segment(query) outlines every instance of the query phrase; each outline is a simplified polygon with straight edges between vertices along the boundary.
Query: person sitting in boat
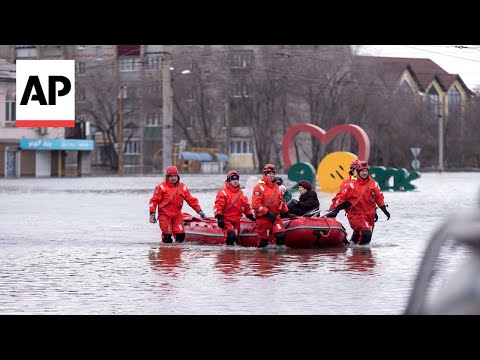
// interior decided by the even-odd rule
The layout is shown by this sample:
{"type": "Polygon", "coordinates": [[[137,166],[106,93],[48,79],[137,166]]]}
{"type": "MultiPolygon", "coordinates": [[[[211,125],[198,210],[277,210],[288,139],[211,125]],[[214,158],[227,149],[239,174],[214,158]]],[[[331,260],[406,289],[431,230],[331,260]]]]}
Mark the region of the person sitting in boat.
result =
{"type": "Polygon", "coordinates": [[[169,166],[166,171],[166,180],[159,184],[155,187],[153,195],[149,201],[150,223],[158,222],[155,216],[158,209],[158,216],[159,226],[162,233],[162,241],[165,243],[173,243],[173,236],[178,243],[183,242],[185,238],[185,232],[183,224],[183,218],[181,211],[185,200],[192,209],[195,210],[204,220],[208,218],[202,210],[197,198],[192,196],[187,186],[181,182],[177,167],[173,166],[169,166]]]}
{"type": "Polygon", "coordinates": [[[300,216],[302,216],[311,210],[318,209],[320,205],[319,203],[318,196],[316,192],[312,187],[311,183],[306,180],[302,180],[298,183],[298,187],[300,194],[299,200],[292,199],[288,204],[288,208],[291,213],[300,216]]]}
{"type": "Polygon", "coordinates": [[[356,181],[351,181],[348,185],[341,193],[338,199],[338,204],[326,217],[336,217],[340,210],[345,209],[347,213],[348,220],[353,232],[351,240],[354,244],[364,245],[370,243],[375,223],[375,213],[377,204],[389,221],[390,215],[384,202],[384,196],[379,187],[378,182],[371,178],[368,171],[369,167],[368,163],[363,161],[358,163],[357,171],[358,177],[356,181]]]}
{"type": "Polygon", "coordinates": [[[276,245],[284,245],[286,237],[286,229],[281,217],[296,218],[296,215],[290,213],[277,184],[275,179],[276,169],[275,165],[271,164],[266,164],[263,169],[263,174],[262,178],[255,186],[252,191],[252,207],[255,212],[257,221],[257,233],[260,240],[257,247],[263,247],[267,246],[270,240],[275,238],[276,245]]]}
{"type": "Polygon", "coordinates": [[[238,243],[238,239],[240,232],[240,219],[244,213],[252,222],[256,220],[253,214],[247,197],[240,188],[240,175],[235,169],[228,172],[225,183],[225,187],[218,191],[216,197],[213,210],[214,211],[214,215],[218,222],[218,226],[223,229],[226,245],[234,245],[234,243],[238,243]]]}
{"type": "Polygon", "coordinates": [[[292,198],[292,194],[289,192],[284,184],[283,179],[280,177],[276,177],[276,181],[279,186],[283,196],[287,204],[292,198]]]}

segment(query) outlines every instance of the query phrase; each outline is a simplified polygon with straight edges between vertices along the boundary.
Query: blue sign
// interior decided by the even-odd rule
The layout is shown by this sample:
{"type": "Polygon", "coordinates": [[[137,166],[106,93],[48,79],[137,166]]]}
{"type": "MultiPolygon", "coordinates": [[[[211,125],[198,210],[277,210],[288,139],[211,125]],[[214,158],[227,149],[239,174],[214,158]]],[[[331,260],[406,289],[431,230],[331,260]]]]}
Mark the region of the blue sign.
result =
{"type": "Polygon", "coordinates": [[[92,151],[94,148],[94,140],[69,139],[20,139],[20,148],[23,150],[64,150],[87,151],[92,151]]]}

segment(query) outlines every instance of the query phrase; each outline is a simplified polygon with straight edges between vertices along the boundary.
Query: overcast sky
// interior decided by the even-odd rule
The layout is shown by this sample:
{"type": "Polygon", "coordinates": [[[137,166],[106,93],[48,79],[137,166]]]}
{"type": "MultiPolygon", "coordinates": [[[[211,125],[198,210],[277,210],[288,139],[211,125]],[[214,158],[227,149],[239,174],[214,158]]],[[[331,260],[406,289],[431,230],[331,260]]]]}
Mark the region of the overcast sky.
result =
{"type": "Polygon", "coordinates": [[[427,58],[433,61],[449,73],[454,74],[458,74],[470,89],[480,88],[480,45],[356,45],[353,47],[357,49],[359,54],[364,55],[399,57],[427,58]]]}

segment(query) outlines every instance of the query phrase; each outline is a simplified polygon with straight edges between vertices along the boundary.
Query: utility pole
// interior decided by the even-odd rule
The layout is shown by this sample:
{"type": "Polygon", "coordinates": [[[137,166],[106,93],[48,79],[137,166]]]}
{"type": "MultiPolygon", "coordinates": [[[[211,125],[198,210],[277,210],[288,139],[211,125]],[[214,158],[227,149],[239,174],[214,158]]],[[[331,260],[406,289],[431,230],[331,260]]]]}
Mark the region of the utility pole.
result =
{"type": "Polygon", "coordinates": [[[123,120],[124,106],[123,104],[124,100],[124,87],[120,85],[119,98],[119,110],[118,133],[118,173],[119,177],[124,175],[124,139],[123,135],[124,129],[124,118],[123,120]]]}
{"type": "Polygon", "coordinates": [[[171,70],[170,69],[173,50],[171,46],[163,45],[162,60],[162,92],[163,114],[163,134],[162,138],[163,152],[162,150],[163,158],[163,174],[165,174],[168,167],[172,165],[172,145],[173,111],[171,74],[171,70]]]}
{"type": "Polygon", "coordinates": [[[444,152],[443,154],[444,148],[444,123],[444,119],[443,115],[439,114],[438,116],[439,120],[439,171],[443,173],[444,168],[443,164],[444,164],[443,158],[444,156],[444,152]]]}

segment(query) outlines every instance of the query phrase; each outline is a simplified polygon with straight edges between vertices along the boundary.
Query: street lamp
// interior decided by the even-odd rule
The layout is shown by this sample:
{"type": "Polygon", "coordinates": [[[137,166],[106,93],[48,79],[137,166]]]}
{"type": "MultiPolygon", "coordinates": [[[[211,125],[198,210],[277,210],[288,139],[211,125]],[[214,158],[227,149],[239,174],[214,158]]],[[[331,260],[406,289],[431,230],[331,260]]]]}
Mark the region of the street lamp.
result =
{"type": "MultiPolygon", "coordinates": [[[[173,100],[172,81],[171,70],[174,70],[171,66],[172,54],[172,46],[164,46],[162,54],[162,93],[163,113],[162,142],[163,150],[162,152],[163,156],[162,160],[163,166],[163,174],[165,174],[168,167],[172,165],[173,122],[173,100]]],[[[180,73],[185,74],[190,73],[190,70],[185,70],[180,73]]]]}
{"type": "Polygon", "coordinates": [[[443,154],[444,148],[444,134],[443,136],[444,130],[444,123],[443,116],[444,115],[440,114],[438,115],[439,121],[439,149],[438,153],[439,157],[439,171],[443,173],[443,168],[444,160],[443,162],[444,152],[443,154]]]}
{"type": "Polygon", "coordinates": [[[172,55],[172,46],[164,46],[164,49],[162,57],[162,91],[163,113],[162,143],[163,149],[162,153],[163,155],[163,174],[165,174],[168,167],[172,165],[172,141],[173,113],[172,89],[170,67],[172,55]]]}
{"type": "Polygon", "coordinates": [[[124,173],[124,135],[123,137],[124,129],[124,121],[123,116],[124,110],[124,106],[125,90],[123,86],[120,87],[118,95],[119,101],[119,110],[118,133],[118,143],[117,147],[118,155],[118,175],[123,177],[124,173]]]}

